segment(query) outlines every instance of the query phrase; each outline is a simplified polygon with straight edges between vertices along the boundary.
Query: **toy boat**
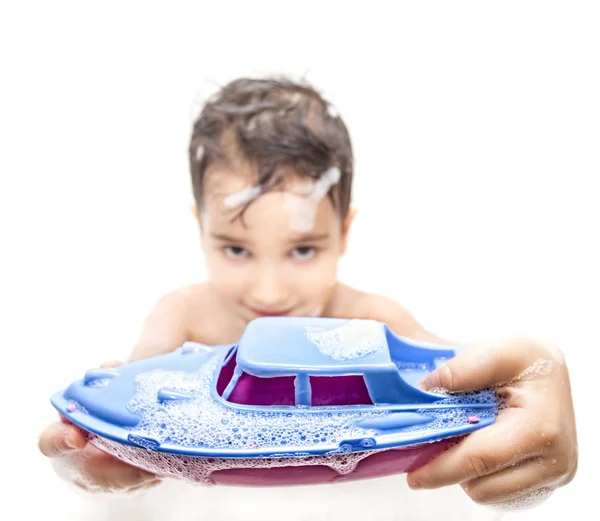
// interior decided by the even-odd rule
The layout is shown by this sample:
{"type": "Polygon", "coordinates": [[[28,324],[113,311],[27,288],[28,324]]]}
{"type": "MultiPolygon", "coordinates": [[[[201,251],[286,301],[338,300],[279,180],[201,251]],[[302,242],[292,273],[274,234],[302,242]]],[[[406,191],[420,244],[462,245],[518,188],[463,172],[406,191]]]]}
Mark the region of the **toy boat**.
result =
{"type": "Polygon", "coordinates": [[[258,486],[293,485],[363,479],[410,471],[421,466],[458,438],[494,423],[498,409],[495,394],[489,390],[460,394],[422,391],[416,384],[427,374],[462,350],[410,341],[393,333],[385,323],[367,320],[290,317],[263,317],[250,322],[238,344],[210,347],[189,341],[173,352],[109,369],[93,369],[50,399],[60,413],[87,432],[91,443],[125,461],[154,473],[198,483],[258,486]]]}

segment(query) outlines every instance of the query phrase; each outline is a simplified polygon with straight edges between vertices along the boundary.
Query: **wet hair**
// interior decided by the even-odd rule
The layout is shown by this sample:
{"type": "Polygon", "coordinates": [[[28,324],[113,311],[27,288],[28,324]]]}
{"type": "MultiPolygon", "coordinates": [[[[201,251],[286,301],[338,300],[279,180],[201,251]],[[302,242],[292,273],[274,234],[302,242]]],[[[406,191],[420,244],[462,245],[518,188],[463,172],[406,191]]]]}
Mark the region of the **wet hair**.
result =
{"type": "MultiPolygon", "coordinates": [[[[340,182],[331,188],[328,195],[343,219],[347,215],[350,203],[353,171],[352,146],[346,126],[330,104],[310,85],[283,78],[263,79],[242,78],[229,83],[208,100],[194,123],[189,148],[189,157],[193,194],[199,210],[203,209],[203,204],[206,173],[212,165],[220,163],[232,166],[241,160],[252,166],[258,176],[256,181],[263,193],[277,188],[282,182],[286,172],[292,171],[297,175],[316,180],[329,168],[336,167],[340,169],[340,182]]],[[[250,203],[244,204],[237,216],[241,216],[250,203]]]]}

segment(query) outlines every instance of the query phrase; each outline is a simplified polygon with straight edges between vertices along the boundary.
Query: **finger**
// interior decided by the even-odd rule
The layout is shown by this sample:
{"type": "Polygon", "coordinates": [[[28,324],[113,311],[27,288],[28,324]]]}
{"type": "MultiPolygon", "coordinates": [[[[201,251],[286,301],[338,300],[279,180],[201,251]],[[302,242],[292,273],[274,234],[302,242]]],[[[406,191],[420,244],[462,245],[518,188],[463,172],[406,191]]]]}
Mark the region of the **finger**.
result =
{"type": "Polygon", "coordinates": [[[409,486],[414,489],[421,488],[436,488],[464,482],[491,474],[526,459],[540,455],[545,446],[544,431],[537,432],[534,424],[528,419],[523,409],[504,409],[495,423],[465,437],[461,442],[440,455],[422,467],[408,474],[407,478],[409,486]]]}
{"type": "Polygon", "coordinates": [[[71,451],[83,449],[87,445],[87,440],[84,434],[80,429],[73,425],[68,425],[58,422],[47,427],[41,435],[39,441],[39,449],[46,457],[56,457],[71,451]]]}
{"type": "Polygon", "coordinates": [[[545,350],[533,341],[525,340],[510,340],[505,342],[479,344],[466,349],[452,358],[428,375],[418,386],[424,389],[442,388],[451,392],[456,391],[467,391],[481,389],[506,383],[512,380],[529,367],[540,355],[545,350]]]}
{"type": "Polygon", "coordinates": [[[529,459],[491,475],[474,479],[462,484],[463,488],[473,501],[483,504],[492,503],[499,503],[518,499],[540,488],[552,485],[557,481],[558,477],[547,460],[538,457],[529,459]]]}
{"type": "Polygon", "coordinates": [[[130,465],[114,458],[114,456],[106,459],[102,458],[101,462],[89,460],[86,465],[86,473],[95,477],[95,481],[100,484],[103,488],[116,489],[124,489],[137,488],[148,485],[156,480],[157,476],[146,471],[130,465]]]}
{"type": "Polygon", "coordinates": [[[125,463],[119,460],[113,458],[107,461],[103,470],[108,479],[113,480],[119,484],[119,488],[124,488],[128,487],[145,485],[157,479],[156,475],[125,463]]]}

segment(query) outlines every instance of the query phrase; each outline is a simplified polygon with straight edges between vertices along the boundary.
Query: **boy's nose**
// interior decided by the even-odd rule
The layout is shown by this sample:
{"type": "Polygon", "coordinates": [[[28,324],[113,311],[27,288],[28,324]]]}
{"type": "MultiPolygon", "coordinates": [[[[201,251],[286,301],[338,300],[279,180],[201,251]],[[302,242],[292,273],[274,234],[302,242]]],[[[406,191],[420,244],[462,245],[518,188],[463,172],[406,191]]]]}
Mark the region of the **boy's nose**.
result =
{"type": "Polygon", "coordinates": [[[264,269],[257,273],[256,278],[253,282],[251,295],[252,299],[252,305],[260,311],[275,312],[273,313],[288,311],[284,308],[288,305],[288,293],[285,282],[281,274],[276,269],[271,268],[264,269]]]}

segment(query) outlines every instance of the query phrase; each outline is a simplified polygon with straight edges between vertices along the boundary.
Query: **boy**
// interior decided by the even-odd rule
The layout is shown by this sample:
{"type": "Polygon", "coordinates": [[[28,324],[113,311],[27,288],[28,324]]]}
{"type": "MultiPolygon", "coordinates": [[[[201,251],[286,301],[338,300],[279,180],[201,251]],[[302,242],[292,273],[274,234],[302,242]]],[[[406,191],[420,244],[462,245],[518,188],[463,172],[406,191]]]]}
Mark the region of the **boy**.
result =
{"type": "MultiPolygon", "coordinates": [[[[209,282],[177,290],[161,298],[146,320],[129,360],[146,358],[173,350],[188,340],[210,344],[236,343],[249,320],[266,315],[316,316],[372,319],[385,322],[399,335],[437,343],[448,343],[425,329],[402,305],[381,296],[364,293],[337,282],[338,259],[345,252],[353,217],[350,201],[353,171],[351,142],[344,123],[312,87],[285,80],[239,80],[230,83],[206,104],[194,126],[189,151],[195,208],[209,273],[209,282]]],[[[541,497],[572,479],[577,467],[577,441],[567,368],[560,352],[551,345],[530,339],[517,339],[472,347],[436,371],[422,384],[424,388],[443,387],[451,392],[496,386],[508,405],[493,426],[474,433],[407,478],[412,488],[433,488],[460,483],[472,499],[481,503],[499,503],[530,496],[541,497]],[[526,371],[535,364],[544,370],[526,371]]],[[[127,465],[88,445],[82,432],[63,420],[46,428],[40,439],[40,450],[57,464],[68,463],[79,471],[68,479],[89,490],[127,490],[159,484],[157,477],[127,465]]]]}

